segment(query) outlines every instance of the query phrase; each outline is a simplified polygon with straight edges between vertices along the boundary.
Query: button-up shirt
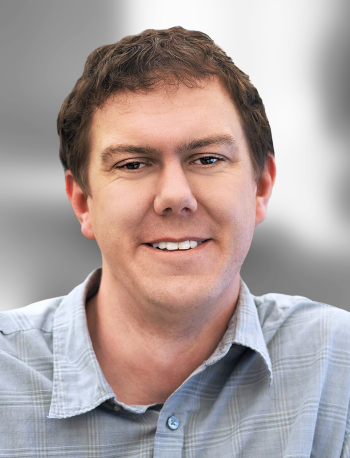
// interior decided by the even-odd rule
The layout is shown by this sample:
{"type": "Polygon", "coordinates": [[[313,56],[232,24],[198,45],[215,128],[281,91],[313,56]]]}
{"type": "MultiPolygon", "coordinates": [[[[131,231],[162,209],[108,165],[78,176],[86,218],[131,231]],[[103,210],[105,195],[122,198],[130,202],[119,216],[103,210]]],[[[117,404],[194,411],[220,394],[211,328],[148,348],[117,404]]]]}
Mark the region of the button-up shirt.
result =
{"type": "Polygon", "coordinates": [[[98,289],[101,271],[97,270],[67,296],[43,301],[24,308],[0,313],[0,457],[39,457],[110,458],[114,457],[157,458],[256,458],[305,458],[310,456],[320,458],[350,457],[350,433],[349,410],[350,388],[350,313],[302,297],[271,294],[255,298],[243,282],[234,314],[218,347],[163,404],[147,406],[122,404],[107,382],[94,353],[86,322],[85,303],[98,289]]]}

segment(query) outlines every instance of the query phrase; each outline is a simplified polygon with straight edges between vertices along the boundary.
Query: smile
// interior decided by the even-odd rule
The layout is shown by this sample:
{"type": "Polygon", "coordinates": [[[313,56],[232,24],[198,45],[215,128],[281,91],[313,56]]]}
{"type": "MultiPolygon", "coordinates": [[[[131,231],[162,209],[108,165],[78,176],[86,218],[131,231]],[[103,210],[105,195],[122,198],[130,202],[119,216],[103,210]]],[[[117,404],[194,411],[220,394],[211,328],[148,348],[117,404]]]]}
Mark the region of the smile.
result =
{"type": "Polygon", "coordinates": [[[205,241],[201,241],[187,240],[185,241],[177,242],[163,241],[157,242],[150,244],[146,244],[148,245],[163,251],[170,251],[185,250],[189,250],[195,248],[203,243],[205,241]]]}

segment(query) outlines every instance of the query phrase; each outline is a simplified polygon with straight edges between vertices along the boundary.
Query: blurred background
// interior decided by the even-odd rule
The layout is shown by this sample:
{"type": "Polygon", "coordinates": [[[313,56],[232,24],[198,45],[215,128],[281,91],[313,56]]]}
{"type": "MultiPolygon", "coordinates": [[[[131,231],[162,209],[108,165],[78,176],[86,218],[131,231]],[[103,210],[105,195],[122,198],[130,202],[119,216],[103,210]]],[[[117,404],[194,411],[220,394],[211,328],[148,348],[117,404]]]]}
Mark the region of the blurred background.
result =
{"type": "Polygon", "coordinates": [[[66,294],[102,263],[96,243],[84,238],[65,194],[63,172],[59,161],[56,119],[60,106],[81,74],[87,55],[98,46],[115,42],[126,35],[137,33],[147,28],[166,28],[176,25],[203,31],[213,38],[251,78],[263,98],[274,136],[278,176],[267,219],[256,231],[252,246],[242,270],[242,277],[255,295],[273,292],[304,296],[350,310],[348,286],[350,282],[350,31],[348,25],[350,2],[346,0],[218,0],[178,0],[174,3],[155,0],[0,0],[0,220],[1,254],[0,260],[1,310],[20,307],[39,300],[66,294]]]}

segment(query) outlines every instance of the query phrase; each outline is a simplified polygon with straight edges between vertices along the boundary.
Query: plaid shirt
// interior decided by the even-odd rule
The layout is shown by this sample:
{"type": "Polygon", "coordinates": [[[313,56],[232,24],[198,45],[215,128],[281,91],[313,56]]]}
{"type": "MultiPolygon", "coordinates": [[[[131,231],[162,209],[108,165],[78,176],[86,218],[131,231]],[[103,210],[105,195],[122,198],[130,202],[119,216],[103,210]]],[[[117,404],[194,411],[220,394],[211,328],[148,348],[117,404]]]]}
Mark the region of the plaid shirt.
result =
{"type": "Polygon", "coordinates": [[[276,294],[253,297],[242,281],[238,304],[224,336],[214,353],[171,395],[164,405],[146,406],[132,406],[121,404],[106,381],[95,356],[87,329],[84,305],[87,297],[97,290],[101,270],[97,270],[67,296],[48,300],[0,314],[0,457],[53,457],[110,458],[114,457],[161,458],[256,458],[305,458],[310,456],[320,458],[350,457],[350,433],[349,410],[350,386],[350,313],[300,297],[293,297],[276,294]]]}

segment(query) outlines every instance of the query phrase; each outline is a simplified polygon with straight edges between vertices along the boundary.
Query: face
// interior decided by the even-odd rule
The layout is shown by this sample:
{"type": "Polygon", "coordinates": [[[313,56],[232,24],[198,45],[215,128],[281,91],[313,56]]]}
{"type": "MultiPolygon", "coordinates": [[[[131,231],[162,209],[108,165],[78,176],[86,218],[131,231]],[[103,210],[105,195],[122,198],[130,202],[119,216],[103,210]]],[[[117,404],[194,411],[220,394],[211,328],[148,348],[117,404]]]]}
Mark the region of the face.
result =
{"type": "Polygon", "coordinates": [[[250,246],[255,225],[264,219],[268,198],[262,184],[255,179],[246,141],[238,114],[226,91],[217,80],[196,88],[188,88],[181,85],[174,90],[164,86],[148,92],[140,93],[123,92],[112,96],[94,115],[91,128],[91,152],[89,168],[89,181],[91,194],[79,216],[84,235],[97,241],[102,254],[103,274],[131,300],[152,302],[163,307],[194,307],[214,301],[239,286],[239,271],[250,246]]]}

